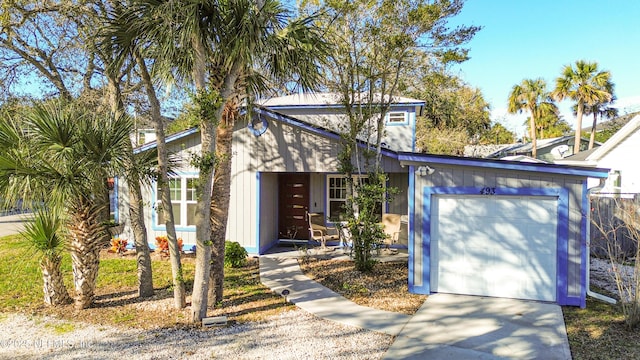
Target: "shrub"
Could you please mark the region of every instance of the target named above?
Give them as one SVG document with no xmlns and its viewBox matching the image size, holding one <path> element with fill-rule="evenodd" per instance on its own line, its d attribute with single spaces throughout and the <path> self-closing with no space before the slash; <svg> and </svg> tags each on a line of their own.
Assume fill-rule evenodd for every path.
<svg viewBox="0 0 640 360">
<path fill-rule="evenodd" d="M 156 240 L 156 244 L 161 253 L 165 254 L 169 254 L 169 247 L 168 240 L 167 236 L 159 236 L 154 240 Z M 182 253 L 183 242 L 184 241 L 180 238 L 177 239 L 178 248 Z"/>
<path fill-rule="evenodd" d="M 247 251 L 237 242 L 225 241 L 225 252 L 224 265 L 229 267 L 236 268 L 243 267 L 246 263 L 246 259 L 248 255 Z"/>
<path fill-rule="evenodd" d="M 116 237 L 111 239 L 111 247 L 110 251 L 115 253 L 120 254 L 124 253 L 126 251 L 126 247 L 128 243 L 127 239 L 123 239 Z"/>
</svg>

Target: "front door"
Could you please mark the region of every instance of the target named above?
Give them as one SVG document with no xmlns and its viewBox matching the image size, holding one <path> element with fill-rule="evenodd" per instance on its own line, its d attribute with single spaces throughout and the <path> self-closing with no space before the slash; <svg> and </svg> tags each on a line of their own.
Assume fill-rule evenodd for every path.
<svg viewBox="0 0 640 360">
<path fill-rule="evenodd" d="M 306 216 L 309 206 L 309 174 L 280 174 L 278 178 L 279 186 L 279 239 L 291 239 L 306 240 L 309 238 L 308 223 Z"/>
</svg>

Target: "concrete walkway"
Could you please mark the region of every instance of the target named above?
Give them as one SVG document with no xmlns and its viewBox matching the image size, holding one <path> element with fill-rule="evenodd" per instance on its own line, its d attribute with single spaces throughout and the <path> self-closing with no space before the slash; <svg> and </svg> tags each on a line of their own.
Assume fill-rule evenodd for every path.
<svg viewBox="0 0 640 360">
<path fill-rule="evenodd" d="M 260 260 L 260 276 L 263 284 L 280 295 L 284 289 L 288 290 L 287 300 L 301 308 L 319 317 L 345 324 L 372 330 L 391 335 L 397 336 L 411 317 L 408 315 L 374 309 L 358 305 L 318 283 L 314 282 L 302 273 L 295 258 L 275 258 L 262 256 Z"/>
<path fill-rule="evenodd" d="M 302 274 L 295 257 L 290 254 L 273 254 L 259 257 L 261 282 L 280 295 L 284 289 L 290 291 L 286 299 L 301 308 L 322 318 L 396 336 L 395 341 L 385 355 L 385 359 L 571 359 L 564 321 L 560 306 L 546 303 L 509 299 L 443 294 L 432 294 L 413 316 L 367 308 L 354 303 Z"/>
</svg>

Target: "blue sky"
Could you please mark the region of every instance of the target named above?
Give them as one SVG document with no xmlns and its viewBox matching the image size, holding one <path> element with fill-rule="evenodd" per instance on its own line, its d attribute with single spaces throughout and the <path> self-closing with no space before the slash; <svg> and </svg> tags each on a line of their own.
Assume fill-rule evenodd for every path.
<svg viewBox="0 0 640 360">
<path fill-rule="evenodd" d="M 480 88 L 487 101 L 491 104 L 492 119 L 498 120 L 520 136 L 524 131 L 522 124 L 526 116 L 506 116 L 508 94 L 513 86 L 526 78 L 544 78 L 551 90 L 564 65 L 571 64 L 580 59 L 597 62 L 600 69 L 611 71 L 621 113 L 640 110 L 640 1 L 550 0 L 529 1 L 510 0 L 467 0 L 462 11 L 450 24 L 460 24 L 482 26 L 483 28 L 468 45 L 471 59 L 452 69 L 470 85 Z M 575 121 L 570 111 L 571 101 L 564 101 L 558 105 L 566 120 L 573 126 Z"/>
</svg>

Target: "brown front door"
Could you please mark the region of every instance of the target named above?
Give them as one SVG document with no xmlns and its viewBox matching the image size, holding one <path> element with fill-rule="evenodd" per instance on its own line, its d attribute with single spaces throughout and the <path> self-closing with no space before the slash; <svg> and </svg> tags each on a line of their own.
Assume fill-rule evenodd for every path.
<svg viewBox="0 0 640 360">
<path fill-rule="evenodd" d="M 284 239 L 294 239 L 305 240 L 309 238 L 308 223 L 306 216 L 309 206 L 309 174 L 280 174 L 278 178 L 279 186 L 279 238 Z"/>
</svg>

